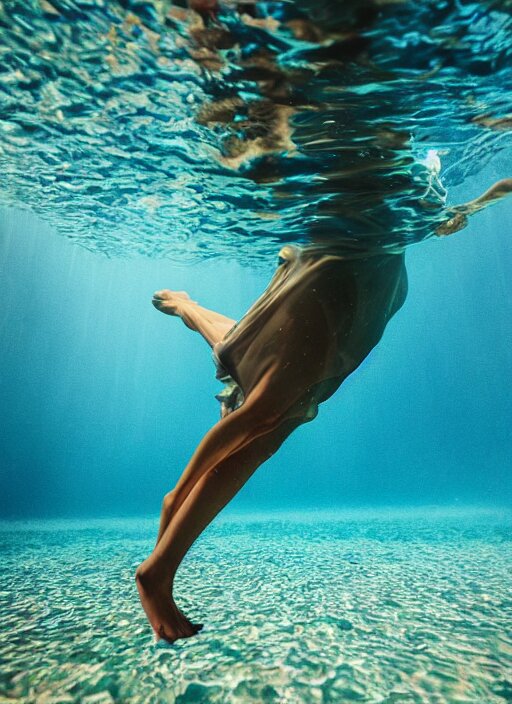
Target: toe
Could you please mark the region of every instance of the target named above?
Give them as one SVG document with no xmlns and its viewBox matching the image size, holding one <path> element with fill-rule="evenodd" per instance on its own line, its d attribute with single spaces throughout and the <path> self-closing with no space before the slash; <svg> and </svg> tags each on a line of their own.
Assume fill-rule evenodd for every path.
<svg viewBox="0 0 512 704">
<path fill-rule="evenodd" d="M 163 640 L 169 643 L 173 643 L 178 637 L 181 637 L 178 635 L 174 635 L 172 636 L 166 632 L 165 628 L 163 624 L 161 624 L 158 629 L 157 634 L 157 640 Z"/>
<path fill-rule="evenodd" d="M 166 300 L 164 299 L 168 298 L 171 293 L 169 290 L 163 289 L 165 290 L 161 290 L 154 292 L 153 297 L 155 299 Z"/>
</svg>

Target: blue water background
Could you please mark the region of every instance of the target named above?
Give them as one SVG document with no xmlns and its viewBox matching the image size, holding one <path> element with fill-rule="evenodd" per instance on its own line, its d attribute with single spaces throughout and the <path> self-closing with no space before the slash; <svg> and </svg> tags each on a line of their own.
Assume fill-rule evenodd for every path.
<svg viewBox="0 0 512 704">
<path fill-rule="evenodd" d="M 157 514 L 163 494 L 175 484 L 201 437 L 218 418 L 218 405 L 213 396 L 220 390 L 206 343 L 175 319 L 163 315 L 151 307 L 151 294 L 159 288 L 184 289 L 202 304 L 238 319 L 264 288 L 272 272 L 272 264 L 257 269 L 221 260 L 176 265 L 171 259 L 110 258 L 90 252 L 67 240 L 28 212 L 3 209 L 0 219 L 0 267 L 2 272 L 0 374 L 0 512 L 3 517 L 104 516 Z M 407 254 L 410 288 L 406 304 L 389 325 L 380 344 L 330 401 L 323 405 L 315 422 L 299 428 L 276 455 L 259 469 L 225 511 L 282 507 L 447 504 L 509 505 L 512 497 L 511 458 L 512 298 L 510 221 L 512 198 L 475 216 L 467 229 L 447 239 L 430 241 L 411 247 Z M 506 161 L 499 157 L 477 177 L 450 191 L 449 202 L 456 203 L 478 195 L 497 179 L 511 174 Z"/>
</svg>

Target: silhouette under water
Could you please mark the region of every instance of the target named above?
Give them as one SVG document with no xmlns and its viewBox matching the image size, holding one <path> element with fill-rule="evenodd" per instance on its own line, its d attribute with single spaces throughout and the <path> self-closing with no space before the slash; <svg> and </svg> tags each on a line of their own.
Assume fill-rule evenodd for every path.
<svg viewBox="0 0 512 704">
<path fill-rule="evenodd" d="M 388 321 L 404 303 L 407 287 L 404 253 L 406 242 L 432 234 L 447 235 L 464 227 L 469 214 L 512 191 L 512 179 L 503 179 L 476 200 L 448 211 L 443 205 L 434 162 L 430 184 L 420 183 L 404 157 L 406 139 L 388 130 L 386 138 L 374 137 L 373 144 L 347 160 L 328 142 L 327 156 L 323 137 L 307 143 L 287 125 L 296 109 L 296 93 L 286 72 L 279 70 L 267 45 L 256 52 L 260 65 L 244 65 L 241 71 L 263 72 L 265 97 L 248 108 L 240 98 L 219 100 L 203 109 L 205 123 L 222 121 L 232 130 L 236 127 L 235 114 L 243 109 L 248 116 L 240 136 L 229 136 L 225 159 L 239 166 L 249 156 L 260 160 L 246 168 L 246 176 L 279 183 L 286 172 L 286 157 L 273 155 L 294 137 L 300 146 L 313 145 L 308 158 L 316 160 L 316 172 L 323 177 L 287 199 L 306 203 L 312 195 L 315 204 L 308 232 L 312 243 L 301 248 L 285 247 L 281 252 L 281 262 L 268 288 L 237 325 L 232 326 L 219 314 L 200 308 L 183 295 L 166 290 L 155 294 L 154 304 L 164 312 L 181 317 L 190 328 L 200 331 L 213 348 L 220 374 L 236 391 L 234 404 L 224 403 L 222 419 L 203 439 L 173 491 L 165 498 L 157 544 L 152 554 L 137 570 L 137 582 L 144 609 L 157 636 L 171 641 L 194 634 L 201 627 L 187 620 L 171 598 L 175 572 L 192 543 L 264 461 L 273 454 L 295 427 L 316 417 L 318 404 L 326 400 L 361 363 L 381 338 Z M 343 30 L 355 32 L 339 48 L 319 49 L 316 58 L 327 56 L 326 65 L 352 60 L 357 67 L 367 43 L 360 41 L 359 23 L 350 19 L 361 16 L 364 27 L 368 24 L 366 11 L 358 15 L 354 9 L 343 20 Z M 232 35 L 219 29 L 215 19 L 214 29 L 193 36 L 204 47 L 212 36 L 216 46 Z M 360 135 L 365 142 L 364 121 L 360 107 L 348 110 L 354 140 Z M 323 31 L 315 24 L 301 20 L 300 28 L 321 36 Z M 381 142 L 392 139 L 402 147 L 400 158 Z M 208 17 L 215 14 L 215 5 L 194 3 Z M 309 95 L 307 79 L 300 82 L 302 96 Z M 286 97 L 294 108 L 281 103 Z M 399 162 L 403 173 L 394 173 Z M 207 54 L 207 62 L 214 62 L 214 56 Z M 404 201 L 407 205 L 407 217 L 403 216 Z M 314 63 L 315 51 L 308 56 Z"/>
<path fill-rule="evenodd" d="M 98 61 L 57 68 L 53 93 L 64 86 L 72 96 L 78 79 L 88 90 L 58 110 L 62 129 L 71 133 L 67 143 L 54 148 L 53 159 L 75 142 L 79 158 L 76 165 L 72 158 L 49 185 L 59 197 L 63 189 L 77 195 L 58 205 L 63 218 L 79 204 L 86 205 L 83 224 L 93 217 L 100 249 L 110 250 L 119 206 L 126 215 L 125 226 L 134 227 L 138 219 L 131 219 L 130 193 L 139 205 L 165 218 L 178 194 L 168 195 L 169 166 L 160 157 L 170 146 L 153 133 L 151 141 L 128 135 L 131 127 L 151 122 L 151 92 L 159 81 L 171 81 L 173 61 L 185 71 L 192 66 L 198 89 L 185 97 L 201 141 L 188 169 L 189 184 L 209 218 L 212 193 L 227 206 L 219 221 L 234 247 L 272 240 L 301 242 L 302 247 L 286 246 L 270 286 L 236 326 L 219 314 L 202 308 L 183 295 L 166 290 L 156 294 L 154 304 L 203 334 L 213 348 L 220 374 L 231 385 L 221 421 L 205 436 L 173 491 L 165 498 L 157 546 L 136 573 L 141 600 L 156 635 L 169 641 L 192 635 L 199 629 L 178 610 L 171 596 L 175 572 L 192 543 L 255 471 L 298 425 L 315 418 L 318 404 L 326 400 L 359 365 L 379 341 L 389 320 L 404 303 L 406 294 L 405 247 L 433 235 L 447 235 L 464 227 L 468 216 L 512 190 L 512 180 L 503 179 L 470 203 L 448 207 L 441 175 L 442 142 L 463 140 L 450 166 L 459 177 L 470 172 L 471 135 L 490 134 L 488 153 L 498 146 L 498 135 L 508 135 L 509 118 L 502 114 L 498 88 L 510 75 L 510 21 L 508 3 L 427 4 L 370 2 L 218 3 L 194 1 L 189 9 L 165 3 L 143 4 L 137 14 L 116 6 L 96 16 L 111 25 L 105 38 L 109 53 L 105 58 L 115 78 L 97 85 L 91 79 Z M 108 146 L 107 130 L 99 134 L 89 107 L 102 111 L 113 100 L 119 110 L 120 91 L 142 87 L 132 99 L 139 108 L 120 121 L 119 149 Z M 125 179 L 121 199 L 116 202 L 84 170 L 88 159 L 101 160 L 106 154 L 129 160 L 126 167 L 109 160 L 101 166 L 114 181 Z M 44 4 L 43 15 L 52 15 L 52 44 L 60 30 L 67 37 L 74 16 L 69 8 Z M 19 118 L 13 98 L 6 131 L 23 131 L 48 132 L 47 126 Z M 214 247 L 197 222 L 189 226 L 198 247 Z M 10 191 L 17 197 L 27 187 L 25 175 L 15 172 Z M 144 37 L 145 51 L 138 56 L 125 35 Z M 178 158 L 188 160 L 196 132 L 184 133 L 186 145 Z M 48 91 L 40 77 L 26 73 L 35 93 Z M 136 184 L 146 182 L 148 169 L 153 174 L 144 197 Z M 13 62 L 24 55 L 18 46 L 6 53 Z M 146 71 L 122 67 L 127 58 Z M 193 182 L 204 169 L 209 184 Z M 255 221 L 272 222 L 271 227 L 252 227 Z M 416 144 L 429 145 L 420 158 Z"/>
</svg>

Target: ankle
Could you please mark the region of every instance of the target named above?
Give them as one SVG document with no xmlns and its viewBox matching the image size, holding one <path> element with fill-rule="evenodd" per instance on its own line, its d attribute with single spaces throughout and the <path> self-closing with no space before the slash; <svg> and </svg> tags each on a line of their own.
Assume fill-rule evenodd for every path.
<svg viewBox="0 0 512 704">
<path fill-rule="evenodd" d="M 173 578 L 169 576 L 168 572 L 164 572 L 158 563 L 149 559 L 139 565 L 135 573 L 135 579 L 142 587 L 159 587 L 167 589 L 172 589 Z"/>
</svg>

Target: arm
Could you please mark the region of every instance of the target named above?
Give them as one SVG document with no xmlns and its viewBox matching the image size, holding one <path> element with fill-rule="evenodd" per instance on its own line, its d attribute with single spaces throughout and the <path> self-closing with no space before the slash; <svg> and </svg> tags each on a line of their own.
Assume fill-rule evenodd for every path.
<svg viewBox="0 0 512 704">
<path fill-rule="evenodd" d="M 448 209 L 449 218 L 435 229 L 436 236 L 444 236 L 452 234 L 464 228 L 468 223 L 468 217 L 491 204 L 496 202 L 512 192 L 512 178 L 499 180 L 480 196 L 473 200 Z"/>
</svg>

